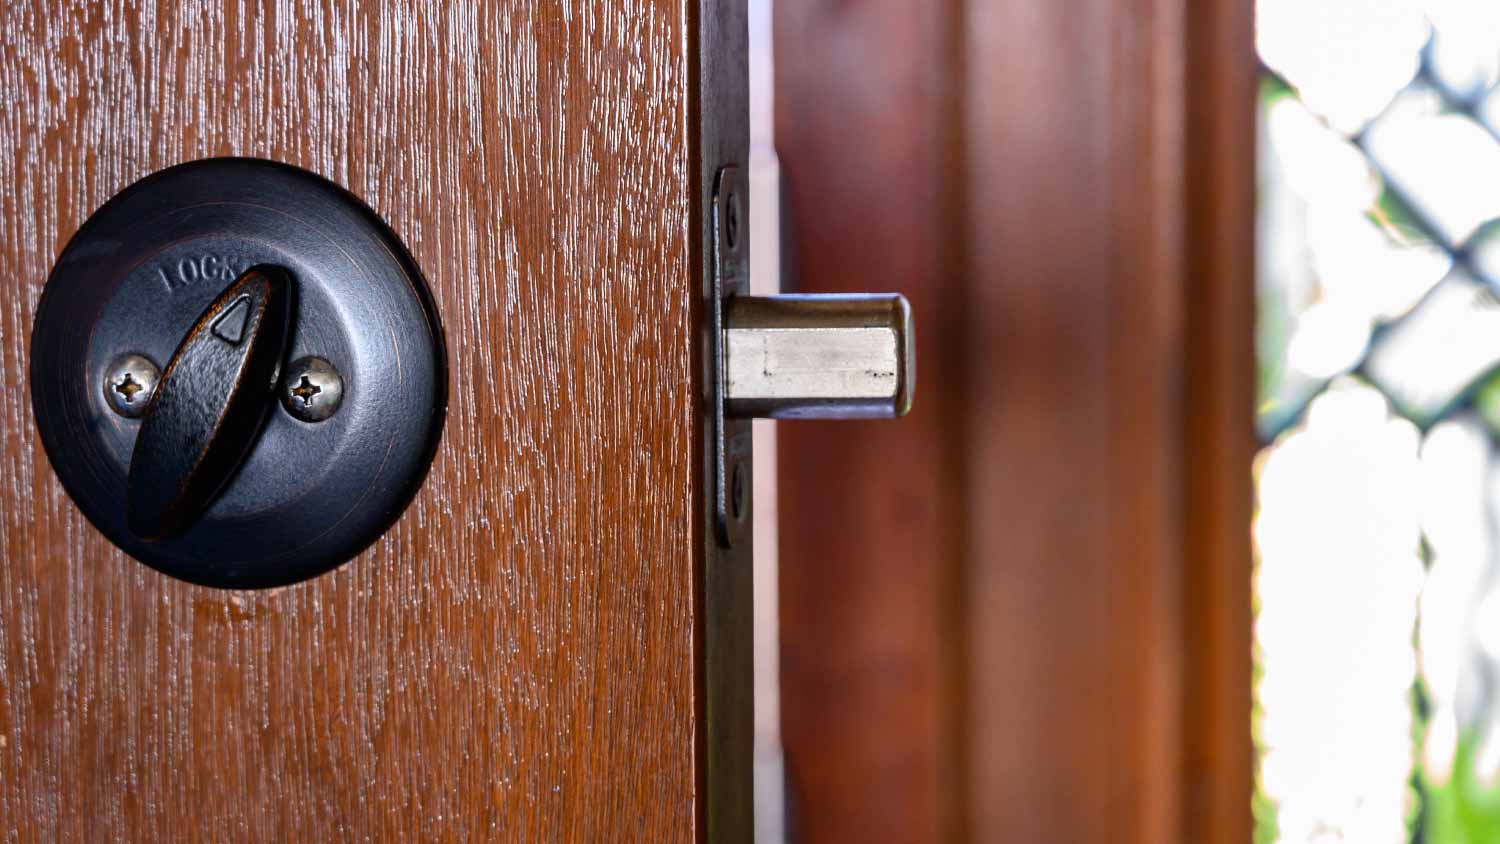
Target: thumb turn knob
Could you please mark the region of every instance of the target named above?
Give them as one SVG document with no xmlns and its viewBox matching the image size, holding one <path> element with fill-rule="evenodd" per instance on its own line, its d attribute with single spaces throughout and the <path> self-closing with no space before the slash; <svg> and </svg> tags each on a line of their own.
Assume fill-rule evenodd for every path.
<svg viewBox="0 0 1500 844">
<path fill-rule="evenodd" d="M 145 540 L 159 540 L 182 532 L 204 512 L 247 455 L 273 402 L 288 338 L 293 290 L 291 278 L 283 268 L 260 264 L 246 271 L 203 311 L 177 349 L 162 374 L 146 410 L 134 448 L 128 475 L 127 511 L 130 530 Z"/>
</svg>

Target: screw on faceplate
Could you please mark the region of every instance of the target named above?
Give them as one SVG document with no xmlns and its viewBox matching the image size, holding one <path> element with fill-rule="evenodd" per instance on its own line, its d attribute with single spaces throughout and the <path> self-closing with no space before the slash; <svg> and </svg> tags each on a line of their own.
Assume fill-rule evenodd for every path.
<svg viewBox="0 0 1500 844">
<path fill-rule="evenodd" d="M 143 416 L 154 394 L 160 375 L 159 369 L 151 360 L 140 354 L 128 353 L 117 356 L 106 369 L 103 386 L 103 393 L 109 407 L 120 416 L 133 419 Z"/>
<path fill-rule="evenodd" d="M 730 251 L 738 249 L 741 210 L 738 191 L 731 191 L 728 196 L 725 211 L 725 244 Z"/>
<path fill-rule="evenodd" d="M 736 462 L 733 467 L 730 488 L 731 514 L 735 520 L 743 519 L 745 511 L 745 483 L 743 475 L 742 463 Z"/>
<path fill-rule="evenodd" d="M 293 417 L 305 422 L 314 423 L 323 421 L 334 415 L 341 405 L 344 387 L 342 379 L 337 371 L 327 360 L 317 357 L 305 357 L 296 361 L 287 369 L 280 387 L 280 398 L 284 407 Z"/>
</svg>

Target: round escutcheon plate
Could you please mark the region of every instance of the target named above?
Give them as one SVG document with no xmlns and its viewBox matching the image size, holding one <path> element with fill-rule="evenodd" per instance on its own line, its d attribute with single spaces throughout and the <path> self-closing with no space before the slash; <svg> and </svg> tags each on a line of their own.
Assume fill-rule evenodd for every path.
<svg viewBox="0 0 1500 844">
<path fill-rule="evenodd" d="M 318 575 L 354 557 L 392 525 L 418 490 L 439 442 L 447 402 L 443 334 L 433 299 L 415 263 L 390 228 L 354 196 L 320 176 L 283 164 L 258 159 L 207 159 L 160 171 L 123 190 L 86 221 L 61 254 L 42 293 L 32 332 L 30 375 L 34 413 L 44 447 L 66 490 L 91 522 L 125 552 L 161 572 L 199 584 L 240 588 L 276 587 Z M 257 266 L 279 268 L 291 282 L 290 320 L 284 338 L 278 336 L 276 380 L 296 362 L 313 359 L 337 372 L 342 396 L 333 414 L 295 414 L 271 395 L 295 385 L 265 385 L 248 442 L 192 523 L 169 536 L 144 537 L 132 531 L 127 515 L 132 461 L 143 420 L 109 393 L 122 361 L 147 360 L 171 381 L 171 362 L 206 312 L 248 270 Z M 191 411 L 173 411 L 191 423 Z M 212 330 L 224 338 L 221 321 Z"/>
</svg>

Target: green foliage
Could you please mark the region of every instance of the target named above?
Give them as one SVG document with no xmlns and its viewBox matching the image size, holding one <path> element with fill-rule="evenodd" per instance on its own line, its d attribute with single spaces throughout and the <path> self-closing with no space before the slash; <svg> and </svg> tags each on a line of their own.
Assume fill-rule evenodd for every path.
<svg viewBox="0 0 1500 844">
<path fill-rule="evenodd" d="M 1438 783 L 1427 773 L 1423 774 L 1424 790 L 1424 821 L 1421 839 L 1428 844 L 1489 844 L 1500 837 L 1500 778 L 1483 782 L 1475 772 L 1475 760 L 1479 738 L 1471 731 L 1460 736 L 1451 774 L 1446 782 Z"/>
<path fill-rule="evenodd" d="M 1481 384 L 1475 392 L 1473 402 L 1475 409 L 1490 431 L 1500 435 L 1500 370 L 1489 375 Z"/>
<path fill-rule="evenodd" d="M 1367 218 L 1380 227 L 1391 240 L 1402 245 L 1409 245 L 1419 243 L 1431 243 L 1432 239 L 1428 234 L 1417 215 L 1407 203 L 1386 184 L 1382 182 L 1382 186 L 1374 206 L 1367 214 Z"/>
<path fill-rule="evenodd" d="M 1253 844 L 1276 844 L 1279 839 L 1279 831 L 1276 805 L 1258 787 L 1252 799 L 1252 809 L 1254 820 Z"/>
<path fill-rule="evenodd" d="M 1290 97 L 1296 97 L 1296 92 L 1284 79 L 1274 73 L 1266 73 L 1261 76 L 1260 95 L 1262 104 L 1267 107 L 1282 99 Z"/>
</svg>

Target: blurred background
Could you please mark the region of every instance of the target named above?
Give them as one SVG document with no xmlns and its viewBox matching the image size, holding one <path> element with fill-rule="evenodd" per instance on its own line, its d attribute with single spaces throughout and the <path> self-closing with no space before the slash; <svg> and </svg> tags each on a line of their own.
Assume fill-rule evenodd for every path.
<svg viewBox="0 0 1500 844">
<path fill-rule="evenodd" d="M 813 292 L 896 290 L 910 297 L 917 318 L 919 375 L 915 411 L 902 422 L 764 425 L 757 479 L 777 490 L 758 542 L 759 837 L 768 841 L 1500 842 L 1500 462 L 1500 3 L 1489 0 L 759 0 L 753 3 L 755 283 Z"/>
<path fill-rule="evenodd" d="M 1500 586 L 1496 539 L 1500 481 L 1493 452 L 1500 425 L 1500 299 L 1500 140 L 1500 5 L 1490 0 L 1425 0 L 1410 2 L 1259 0 L 1256 47 L 1264 67 L 1259 104 L 1258 435 L 1263 448 L 1256 461 L 1255 689 L 1257 758 L 1256 833 L 1260 841 L 1465 843 L 1500 840 Z"/>
</svg>

